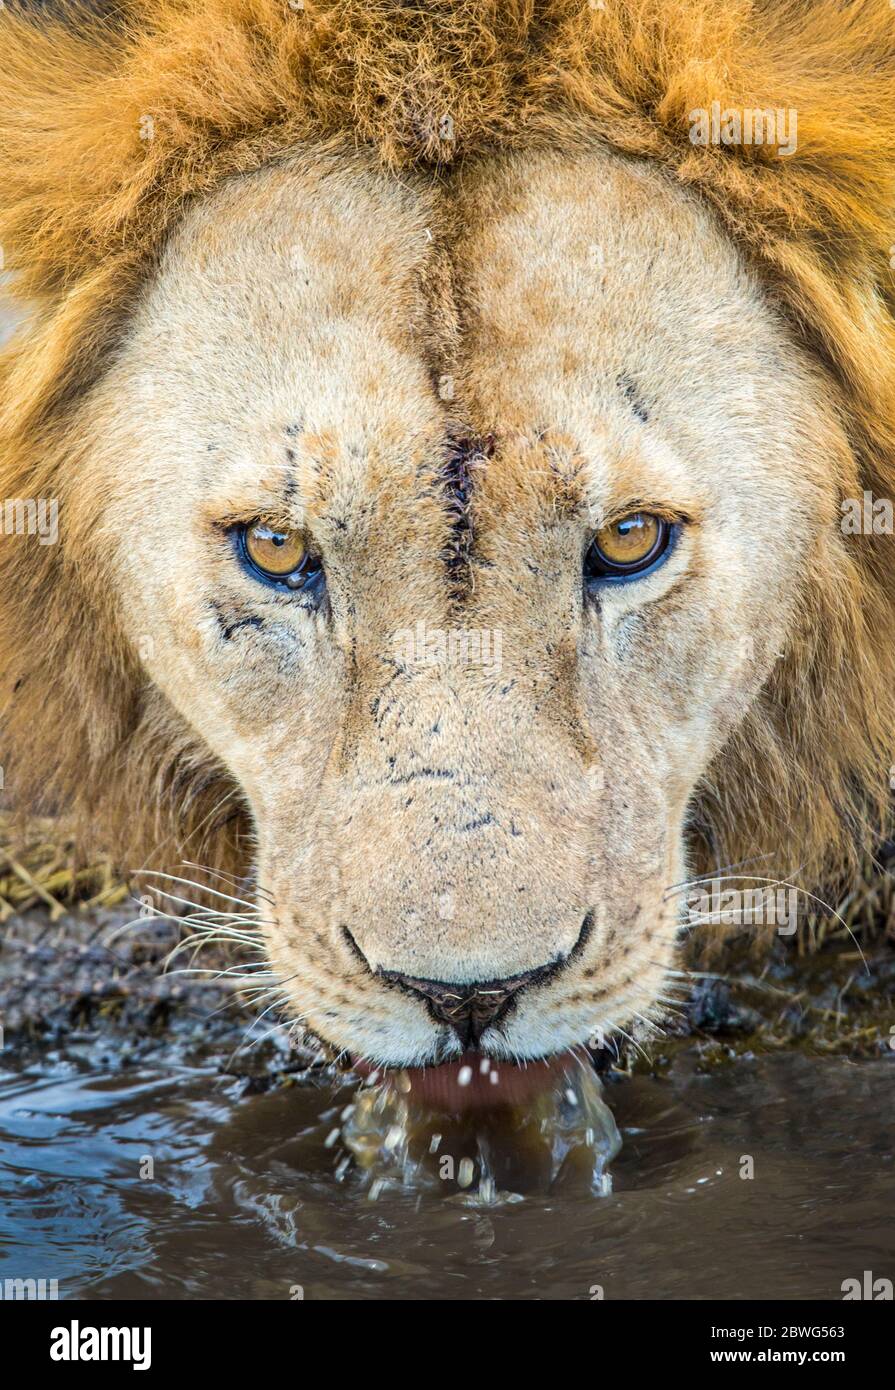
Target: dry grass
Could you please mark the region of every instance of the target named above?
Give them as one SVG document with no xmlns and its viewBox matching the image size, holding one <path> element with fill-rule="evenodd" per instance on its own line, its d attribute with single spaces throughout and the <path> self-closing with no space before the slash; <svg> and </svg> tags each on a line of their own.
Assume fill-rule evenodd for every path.
<svg viewBox="0 0 895 1390">
<path fill-rule="evenodd" d="M 58 825 L 50 819 L 34 818 L 25 825 L 5 812 L 0 814 L 0 924 L 5 923 L 10 916 L 44 904 L 53 922 L 74 909 L 85 911 L 98 907 L 113 907 L 126 900 L 130 892 L 128 884 L 114 874 L 108 859 L 85 867 L 80 863 L 74 842 L 61 836 Z"/>
</svg>

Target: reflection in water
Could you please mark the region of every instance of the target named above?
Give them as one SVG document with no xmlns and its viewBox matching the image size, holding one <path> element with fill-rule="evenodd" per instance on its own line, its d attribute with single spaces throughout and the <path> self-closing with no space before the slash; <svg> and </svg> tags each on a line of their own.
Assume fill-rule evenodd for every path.
<svg viewBox="0 0 895 1390">
<path fill-rule="evenodd" d="M 546 1115 L 466 1122 L 405 1116 L 394 1094 L 376 1115 L 377 1093 L 336 1077 L 327 1085 L 293 1085 L 255 1096 L 211 1069 L 119 1064 L 113 1056 L 50 1054 L 26 1071 L 0 1074 L 0 1277 L 58 1278 L 60 1296 L 357 1299 L 559 1299 L 622 1298 L 841 1298 L 841 1283 L 869 1268 L 882 1278 L 894 1274 L 892 1060 L 853 1062 L 790 1053 L 739 1061 L 705 1076 L 684 1053 L 667 1077 L 614 1080 L 604 1091 L 624 1142 L 611 1164 L 612 1191 L 598 1197 L 590 1190 L 614 1146 L 612 1125 L 592 1137 L 566 1096 Z M 453 1179 L 439 1175 L 438 1155 L 454 1158 Z M 474 1165 L 468 1185 L 460 1181 L 460 1160 Z M 384 1145 L 396 1124 L 400 1142 Z"/>
</svg>

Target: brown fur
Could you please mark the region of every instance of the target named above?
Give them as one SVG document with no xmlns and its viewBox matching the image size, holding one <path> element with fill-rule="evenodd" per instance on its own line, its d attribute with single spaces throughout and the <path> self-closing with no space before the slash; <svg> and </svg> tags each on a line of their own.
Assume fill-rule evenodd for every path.
<svg viewBox="0 0 895 1390">
<path fill-rule="evenodd" d="M 699 5 L 679 0 L 609 0 L 601 10 L 573 0 L 442 0 L 416 7 L 389 0 L 308 0 L 300 12 L 274 0 L 135 0 L 113 21 L 28 19 L 8 6 L 0 17 L 5 76 L 0 92 L 0 243 L 34 327 L 2 357 L 0 497 L 59 497 L 64 527 L 62 545 L 29 552 L 28 569 L 8 542 L 0 561 L 0 658 L 6 783 L 20 803 L 73 811 L 89 833 L 114 844 L 127 861 L 177 862 L 183 848 L 212 862 L 245 862 L 248 852 L 236 789 L 217 763 L 148 696 L 134 646 L 102 584 L 104 557 L 91 548 L 102 499 L 78 493 L 80 437 L 72 425 L 77 405 L 111 362 L 144 283 L 184 211 L 234 177 L 271 165 L 309 139 L 333 150 L 370 149 L 385 168 L 445 180 L 496 150 L 575 149 L 596 137 L 624 155 L 646 158 L 704 199 L 752 264 L 798 340 L 816 355 L 853 456 L 833 483 L 842 495 L 895 494 L 895 297 L 888 253 L 895 234 L 895 20 L 880 1 Z M 855 847 L 886 825 L 895 722 L 895 578 L 891 537 L 866 537 L 812 577 L 789 650 L 707 776 L 693 820 L 695 840 L 711 863 L 771 852 L 776 867 L 820 878 L 840 871 Z M 785 160 L 768 148 L 693 148 L 686 113 L 712 102 L 798 108 L 800 147 Z M 155 122 L 152 140 L 139 137 L 145 115 Z"/>
</svg>

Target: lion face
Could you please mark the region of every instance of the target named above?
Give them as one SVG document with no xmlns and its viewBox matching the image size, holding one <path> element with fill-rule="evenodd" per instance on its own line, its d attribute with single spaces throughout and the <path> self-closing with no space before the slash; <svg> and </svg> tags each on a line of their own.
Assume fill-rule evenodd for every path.
<svg viewBox="0 0 895 1390">
<path fill-rule="evenodd" d="M 169 245 L 117 357 L 88 403 L 84 485 L 103 502 L 89 541 L 158 709 L 229 770 L 251 812 L 266 945 L 294 1017 L 337 1049 L 385 1065 L 425 1065 L 457 1057 L 472 1045 L 498 1058 L 537 1059 L 654 1016 L 672 960 L 686 870 L 684 841 L 694 789 L 741 722 L 787 644 L 804 590 L 837 513 L 835 479 L 847 447 L 809 357 L 797 348 L 713 217 L 657 172 L 593 149 L 576 155 L 527 154 L 469 166 L 438 186 L 419 175 L 392 178 L 364 161 L 313 154 L 236 182 L 192 210 Z"/>
</svg>

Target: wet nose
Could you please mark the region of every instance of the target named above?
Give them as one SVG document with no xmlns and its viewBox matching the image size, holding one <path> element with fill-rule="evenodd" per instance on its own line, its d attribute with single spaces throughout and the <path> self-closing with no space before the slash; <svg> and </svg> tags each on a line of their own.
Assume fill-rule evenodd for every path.
<svg viewBox="0 0 895 1390">
<path fill-rule="evenodd" d="M 431 1014 L 437 1021 L 449 1024 L 454 1030 L 464 1048 L 476 1046 L 487 1029 L 499 1022 L 522 990 L 542 977 L 545 968 L 540 968 L 513 977 L 483 982 L 454 984 L 414 977 L 391 971 L 382 971 L 382 976 L 424 999 L 427 1003 Z"/>
</svg>

